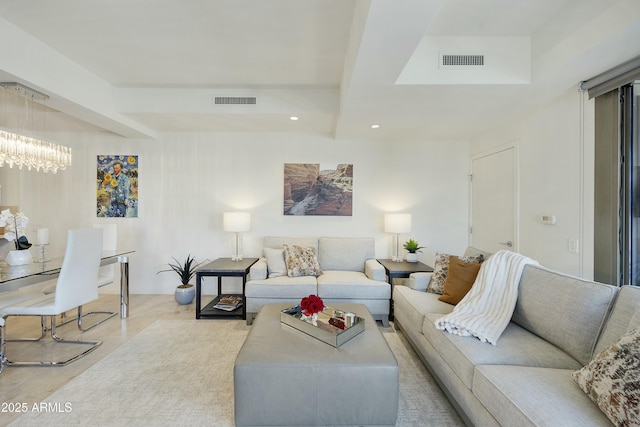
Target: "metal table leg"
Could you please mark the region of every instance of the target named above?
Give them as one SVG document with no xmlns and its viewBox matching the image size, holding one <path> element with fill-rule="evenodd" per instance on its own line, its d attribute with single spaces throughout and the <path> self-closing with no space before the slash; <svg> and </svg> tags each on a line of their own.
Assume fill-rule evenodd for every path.
<svg viewBox="0 0 640 427">
<path fill-rule="evenodd" d="M 129 291 L 129 256 L 118 256 L 118 261 L 120 264 L 121 286 L 121 318 L 124 319 L 128 317 Z"/>
</svg>

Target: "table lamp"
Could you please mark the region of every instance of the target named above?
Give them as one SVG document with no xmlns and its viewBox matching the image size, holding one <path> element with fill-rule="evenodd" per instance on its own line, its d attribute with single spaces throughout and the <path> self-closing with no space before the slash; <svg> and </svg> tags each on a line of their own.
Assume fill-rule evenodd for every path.
<svg viewBox="0 0 640 427">
<path fill-rule="evenodd" d="M 243 259 L 242 248 L 242 242 L 240 232 L 250 231 L 250 214 L 243 212 L 227 212 L 223 214 L 223 227 L 224 231 L 235 233 L 235 250 L 232 256 L 232 261 L 240 261 Z"/>
<path fill-rule="evenodd" d="M 411 214 L 389 213 L 384 216 L 384 228 L 385 232 L 394 234 L 392 261 L 401 262 L 403 258 L 400 249 L 400 234 L 411 232 Z"/>
</svg>

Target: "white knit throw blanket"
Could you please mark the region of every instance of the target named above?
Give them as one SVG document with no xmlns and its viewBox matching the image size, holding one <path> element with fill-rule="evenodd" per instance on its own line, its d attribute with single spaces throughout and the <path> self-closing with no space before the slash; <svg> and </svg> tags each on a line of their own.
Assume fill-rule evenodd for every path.
<svg viewBox="0 0 640 427">
<path fill-rule="evenodd" d="M 482 264 L 472 288 L 456 306 L 453 311 L 449 314 L 437 319 L 435 323 L 437 329 L 443 330 L 461 336 L 475 336 L 483 342 L 488 342 L 495 345 L 510 321 L 517 301 L 520 278 L 524 267 L 528 264 L 538 264 L 534 260 L 514 252 L 508 251 L 499 251 Z"/>
</svg>

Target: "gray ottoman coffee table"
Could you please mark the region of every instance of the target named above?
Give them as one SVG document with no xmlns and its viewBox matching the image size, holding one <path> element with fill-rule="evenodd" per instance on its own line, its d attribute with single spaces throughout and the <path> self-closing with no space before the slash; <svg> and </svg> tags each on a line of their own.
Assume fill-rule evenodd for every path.
<svg viewBox="0 0 640 427">
<path fill-rule="evenodd" d="M 333 347 L 280 322 L 280 311 L 288 305 L 270 304 L 264 306 L 257 316 L 235 362 L 234 368 L 235 422 L 237 426 L 303 426 L 314 425 L 395 426 L 398 408 L 399 378 L 397 361 L 366 307 L 360 304 L 334 304 L 334 308 L 351 312 L 365 319 L 365 330 L 338 348 Z"/>
</svg>

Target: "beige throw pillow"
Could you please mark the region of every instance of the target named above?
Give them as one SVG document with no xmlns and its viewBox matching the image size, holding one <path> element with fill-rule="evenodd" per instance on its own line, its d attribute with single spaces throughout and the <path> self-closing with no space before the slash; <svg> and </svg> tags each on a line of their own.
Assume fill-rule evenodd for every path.
<svg viewBox="0 0 640 427">
<path fill-rule="evenodd" d="M 318 276 L 322 273 L 318 261 L 315 247 L 303 247 L 295 245 L 283 244 L 285 262 L 287 270 L 287 274 L 289 277 L 310 276 Z"/>
<path fill-rule="evenodd" d="M 572 378 L 609 419 L 616 426 L 640 426 L 640 365 L 640 329 L 635 329 L 621 337 L 619 341 L 603 351 L 584 367 L 572 374 Z"/>
<path fill-rule="evenodd" d="M 449 264 L 449 259 L 452 255 L 444 253 L 439 253 L 437 252 L 435 257 L 434 270 L 431 281 L 426 291 L 430 293 L 443 294 L 444 284 L 447 276 Z M 484 259 L 483 254 L 471 257 L 457 257 L 461 260 L 467 263 L 482 263 Z"/>
<path fill-rule="evenodd" d="M 286 265 L 284 259 L 284 249 L 264 248 L 264 252 L 266 259 L 268 271 L 268 277 L 271 278 L 275 277 L 279 277 L 287 275 L 287 270 Z"/>
<path fill-rule="evenodd" d="M 438 299 L 444 302 L 455 305 L 459 303 L 472 287 L 481 266 L 479 263 L 467 263 L 455 256 L 450 256 L 447 276 L 443 288 L 443 293 Z"/>
</svg>

